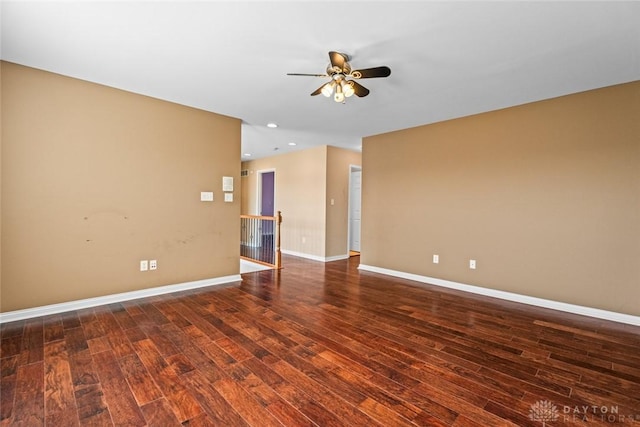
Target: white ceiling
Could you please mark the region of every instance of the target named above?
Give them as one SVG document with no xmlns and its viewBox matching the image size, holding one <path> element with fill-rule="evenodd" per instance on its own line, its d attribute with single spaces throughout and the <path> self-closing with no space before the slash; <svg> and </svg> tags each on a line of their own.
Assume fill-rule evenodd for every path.
<svg viewBox="0 0 640 427">
<path fill-rule="evenodd" d="M 640 79 L 640 1 L 489 2 L 309 1 L 195 1 L 112 1 L 1 1 L 1 59 L 242 119 L 242 152 L 257 158 L 324 143 L 358 150 L 362 137 Z M 285 76 L 287 72 L 324 73 L 330 49 L 350 54 L 354 69 L 388 65 L 393 72 L 389 78 L 360 80 L 372 93 L 366 98 L 349 97 L 345 105 L 311 93 L 325 82 L 322 78 Z M 267 122 L 278 122 L 278 129 L 267 129 Z"/>
</svg>

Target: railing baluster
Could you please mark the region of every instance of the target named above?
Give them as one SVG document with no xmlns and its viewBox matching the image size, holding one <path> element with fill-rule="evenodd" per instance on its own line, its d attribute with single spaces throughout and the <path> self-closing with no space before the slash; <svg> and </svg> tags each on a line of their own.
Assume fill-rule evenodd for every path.
<svg viewBox="0 0 640 427">
<path fill-rule="evenodd" d="M 282 267 L 281 259 L 280 240 L 280 225 L 282 221 L 282 216 L 279 210 L 277 215 L 272 217 L 263 216 L 241 215 L 241 248 L 240 253 L 242 258 L 272 266 L 278 269 Z"/>
</svg>

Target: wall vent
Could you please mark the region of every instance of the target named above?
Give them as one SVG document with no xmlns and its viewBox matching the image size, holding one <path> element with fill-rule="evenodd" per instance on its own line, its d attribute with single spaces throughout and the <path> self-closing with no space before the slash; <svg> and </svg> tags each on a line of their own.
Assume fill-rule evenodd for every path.
<svg viewBox="0 0 640 427">
<path fill-rule="evenodd" d="M 248 170 L 241 170 L 241 177 L 245 177 L 248 176 Z"/>
</svg>

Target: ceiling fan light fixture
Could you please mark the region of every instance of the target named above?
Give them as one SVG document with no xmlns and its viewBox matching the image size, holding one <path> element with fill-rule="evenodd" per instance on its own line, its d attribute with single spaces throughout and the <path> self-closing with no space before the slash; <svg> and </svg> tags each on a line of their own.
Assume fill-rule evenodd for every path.
<svg viewBox="0 0 640 427">
<path fill-rule="evenodd" d="M 350 81 L 344 81 L 343 84 L 343 88 L 342 86 L 343 92 L 345 97 L 351 97 L 355 92 L 353 85 Z"/>
<path fill-rule="evenodd" d="M 325 97 L 329 97 L 333 94 L 334 86 L 336 85 L 335 81 L 332 80 L 332 81 L 326 84 L 322 87 L 321 92 Z"/>
<path fill-rule="evenodd" d="M 345 98 L 345 95 L 342 89 L 342 85 L 338 84 L 340 85 L 336 85 L 336 92 L 334 96 L 334 100 L 339 103 L 342 102 L 344 102 Z"/>
</svg>

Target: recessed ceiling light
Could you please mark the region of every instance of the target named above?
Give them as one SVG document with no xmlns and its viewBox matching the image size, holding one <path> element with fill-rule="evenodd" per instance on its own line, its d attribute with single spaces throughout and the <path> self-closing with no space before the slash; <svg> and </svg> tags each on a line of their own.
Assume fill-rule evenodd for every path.
<svg viewBox="0 0 640 427">
<path fill-rule="evenodd" d="M 291 146 L 295 146 L 298 145 L 294 142 L 289 142 L 288 145 Z"/>
<path fill-rule="evenodd" d="M 272 128 L 276 128 L 279 126 L 275 123 L 271 122 L 267 124 L 267 127 Z"/>
</svg>

